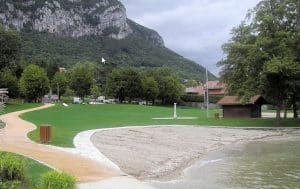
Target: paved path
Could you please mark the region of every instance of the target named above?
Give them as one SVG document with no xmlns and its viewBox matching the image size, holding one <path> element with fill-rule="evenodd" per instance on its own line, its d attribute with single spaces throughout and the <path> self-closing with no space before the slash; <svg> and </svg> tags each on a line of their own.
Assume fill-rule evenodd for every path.
<svg viewBox="0 0 300 189">
<path fill-rule="evenodd" d="M 128 176 L 124 177 L 115 177 L 97 182 L 88 183 L 82 184 L 80 184 L 76 187 L 79 189 L 155 189 L 155 188 L 144 183 L 132 177 Z"/>
<path fill-rule="evenodd" d="M 42 109 L 50 107 L 54 105 L 45 105 L 40 107 L 32 109 L 15 112 L 0 116 L 0 119 L 4 121 L 8 125 L 3 129 L 1 130 L 0 141 L 0 151 L 4 151 L 11 152 L 23 155 L 41 162 L 51 167 L 59 170 L 64 171 L 76 177 L 78 182 L 91 182 L 118 176 L 121 174 L 118 170 L 115 170 L 108 166 L 97 161 L 88 158 L 64 151 L 58 148 L 53 147 L 35 143 L 27 138 L 27 134 L 32 130 L 37 129 L 35 125 L 29 122 L 23 120 L 19 118 L 19 115 L 24 113 Z"/>
</svg>

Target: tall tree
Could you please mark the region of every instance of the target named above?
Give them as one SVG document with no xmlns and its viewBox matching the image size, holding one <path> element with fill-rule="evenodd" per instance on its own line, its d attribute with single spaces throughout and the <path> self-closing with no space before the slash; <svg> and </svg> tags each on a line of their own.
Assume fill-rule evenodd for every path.
<svg viewBox="0 0 300 189">
<path fill-rule="evenodd" d="M 198 86 L 198 82 L 195 80 L 188 80 L 185 85 L 187 87 L 194 87 Z"/>
<path fill-rule="evenodd" d="M 142 79 L 142 86 L 143 96 L 147 102 L 148 104 L 148 101 L 152 101 L 152 104 L 154 104 L 157 97 L 159 93 L 159 89 L 158 84 L 154 78 L 155 77 L 146 77 Z"/>
<path fill-rule="evenodd" d="M 2 72 L 0 72 L 0 88 L 7 88 L 9 93 L 9 95 L 11 98 L 15 98 L 18 97 L 19 93 L 18 79 L 17 78 L 10 70 L 5 70 Z"/>
<path fill-rule="evenodd" d="M 94 82 L 94 68 L 92 64 L 88 63 L 80 63 L 76 65 L 75 66 L 71 71 L 70 76 L 70 85 L 71 89 L 73 89 L 78 96 L 84 100 L 85 95 L 89 95 L 90 94 L 90 90 Z"/>
<path fill-rule="evenodd" d="M 238 27 L 233 29 L 231 41 L 223 45 L 223 49 L 227 57 L 218 63 L 222 66 L 221 79 L 226 83 L 230 93 L 239 95 L 245 103 L 250 97 L 256 94 L 264 94 L 269 101 L 273 102 L 277 107 L 277 118 L 280 118 L 280 111 L 287 100 L 293 94 L 294 86 L 290 81 L 296 81 L 299 65 L 297 48 L 299 40 L 299 31 L 297 28 L 297 19 L 299 7 L 299 0 L 262 0 L 248 15 L 249 20 L 243 23 Z"/>
<path fill-rule="evenodd" d="M 15 31 L 11 30 L 6 31 L 0 24 L 0 70 L 4 68 L 14 69 L 17 67 L 19 59 L 20 59 L 21 46 L 21 42 L 20 37 Z"/>
<path fill-rule="evenodd" d="M 178 102 L 179 99 L 182 93 L 182 87 L 177 78 L 172 76 L 168 76 L 161 78 L 162 79 L 158 82 L 159 84 L 159 93 L 158 98 L 161 99 L 162 103 L 165 104 L 171 104 L 177 102 Z"/>
<path fill-rule="evenodd" d="M 141 96 L 142 86 L 141 79 L 140 75 L 136 69 L 129 67 L 125 67 L 127 68 L 117 68 L 113 70 L 106 83 L 106 91 L 108 94 L 113 96 L 119 99 L 121 102 L 125 100 L 126 96 L 129 100 L 130 103 L 132 99 L 133 99 Z"/>
<path fill-rule="evenodd" d="M 59 97 L 59 101 L 61 97 L 64 93 L 65 93 L 68 86 L 68 81 L 65 73 L 63 72 L 56 72 L 54 76 L 52 81 L 51 82 L 51 86 L 53 91 L 56 91 L 56 93 Z"/>
<path fill-rule="evenodd" d="M 297 101 L 300 105 L 300 92 L 299 94 L 300 88 L 300 75 L 297 75 L 297 76 L 291 86 L 292 86 L 293 92 L 291 96 L 291 103 L 293 107 L 294 117 L 295 118 L 299 117 L 298 116 L 298 110 Z M 299 65 L 300 63 L 300 25 L 300 1 L 298 1 L 297 8 L 297 21 L 295 34 L 294 45 L 293 50 L 294 48 L 294 53 L 296 57 L 296 61 Z"/>
<path fill-rule="evenodd" d="M 91 94 L 94 98 L 95 99 L 99 97 L 100 96 L 100 92 L 99 88 L 96 84 L 93 84 L 92 88 L 91 86 Z"/>
<path fill-rule="evenodd" d="M 41 58 L 37 58 L 32 61 L 33 63 L 34 64 L 35 64 L 45 69 L 48 77 L 51 81 L 52 80 L 55 74 L 55 73 L 59 71 L 59 67 L 57 63 L 57 61 L 56 63 L 53 59 L 42 57 Z"/>
<path fill-rule="evenodd" d="M 36 65 L 30 65 L 27 66 L 22 74 L 20 81 L 20 90 L 23 95 L 28 101 L 33 102 L 38 102 L 43 96 L 49 92 L 50 86 L 49 80 L 47 77 L 46 71 L 42 68 Z"/>
<path fill-rule="evenodd" d="M 171 69 L 164 67 L 160 68 L 159 68 L 150 73 L 155 79 L 158 84 L 159 90 L 158 99 L 164 104 L 171 104 L 178 101 L 180 96 L 182 93 L 182 87 L 177 76 Z"/>
</svg>

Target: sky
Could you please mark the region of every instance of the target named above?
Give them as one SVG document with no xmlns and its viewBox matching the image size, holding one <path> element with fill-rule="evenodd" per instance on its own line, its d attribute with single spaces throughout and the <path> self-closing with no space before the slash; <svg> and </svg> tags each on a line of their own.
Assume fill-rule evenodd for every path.
<svg viewBox="0 0 300 189">
<path fill-rule="evenodd" d="M 157 31 L 163 38 L 166 46 L 179 54 L 200 64 L 216 75 L 218 76 L 220 69 L 215 64 L 224 57 L 221 46 L 230 39 L 230 32 L 232 28 L 240 24 L 242 20 L 244 20 L 248 10 L 254 7 L 260 0 L 120 0 L 125 6 L 127 10 L 128 19 L 129 18 L 142 25 L 148 27 Z"/>
</svg>

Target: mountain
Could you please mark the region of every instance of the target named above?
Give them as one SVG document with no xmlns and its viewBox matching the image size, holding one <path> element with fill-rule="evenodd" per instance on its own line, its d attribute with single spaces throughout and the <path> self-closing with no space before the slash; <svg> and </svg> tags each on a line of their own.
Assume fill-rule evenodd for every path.
<svg viewBox="0 0 300 189">
<path fill-rule="evenodd" d="M 164 46 L 163 38 L 155 31 L 142 26 L 127 18 L 125 7 L 117 0 L 16 0 L 0 0 L 0 23 L 6 28 L 13 28 L 20 32 L 23 42 L 22 52 L 26 61 L 33 61 L 46 59 L 57 63 L 61 66 L 69 67 L 79 61 L 99 61 L 104 56 L 107 60 L 121 66 L 150 67 L 158 67 L 167 66 L 179 74 L 182 79 L 195 79 L 204 81 L 205 69 L 201 66 L 177 54 Z M 210 79 L 217 79 L 211 72 L 209 75 Z"/>
</svg>

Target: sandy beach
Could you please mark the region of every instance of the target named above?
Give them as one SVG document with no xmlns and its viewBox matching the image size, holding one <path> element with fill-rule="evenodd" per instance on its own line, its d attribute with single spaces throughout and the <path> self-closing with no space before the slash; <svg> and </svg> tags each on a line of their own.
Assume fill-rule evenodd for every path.
<svg viewBox="0 0 300 189">
<path fill-rule="evenodd" d="M 264 140 L 285 138 L 294 135 L 300 136 L 300 129 L 241 129 L 197 127 L 180 127 L 155 127 L 133 128 L 124 128 L 100 131 L 94 134 L 91 139 L 93 143 L 103 154 L 120 167 L 122 171 L 142 181 L 155 180 L 165 181 L 178 178 L 182 173 L 184 169 L 192 165 L 210 152 L 220 150 L 229 144 L 248 142 L 254 140 Z"/>
</svg>

